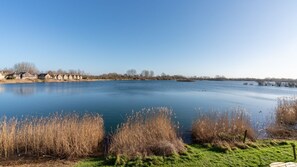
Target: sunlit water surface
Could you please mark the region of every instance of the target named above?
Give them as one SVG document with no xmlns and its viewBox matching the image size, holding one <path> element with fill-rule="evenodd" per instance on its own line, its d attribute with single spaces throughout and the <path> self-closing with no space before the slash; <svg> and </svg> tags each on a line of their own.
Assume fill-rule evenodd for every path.
<svg viewBox="0 0 297 167">
<path fill-rule="evenodd" d="M 254 124 L 259 124 L 269 121 L 277 104 L 277 98 L 287 96 L 293 96 L 297 94 L 297 89 L 293 88 L 267 87 L 260 87 L 254 82 L 248 82 L 254 85 L 243 85 L 244 82 L 238 81 L 205 81 L 187 82 L 165 81 L 100 81 L 96 82 L 81 82 L 57 83 L 10 84 L 0 85 L 0 115 L 10 117 L 35 116 L 45 116 L 57 112 L 67 113 L 72 112 L 82 113 L 86 112 L 99 113 L 103 116 L 105 123 L 105 127 L 107 131 L 114 130 L 116 125 L 124 121 L 127 115 L 134 111 L 138 111 L 144 108 L 159 107 L 169 107 L 175 114 L 175 120 L 179 122 L 181 132 L 186 140 L 188 140 L 190 127 L 194 120 L 202 112 L 208 112 L 212 110 L 221 111 L 225 111 L 232 108 L 239 107 L 244 108 L 250 116 Z"/>
</svg>

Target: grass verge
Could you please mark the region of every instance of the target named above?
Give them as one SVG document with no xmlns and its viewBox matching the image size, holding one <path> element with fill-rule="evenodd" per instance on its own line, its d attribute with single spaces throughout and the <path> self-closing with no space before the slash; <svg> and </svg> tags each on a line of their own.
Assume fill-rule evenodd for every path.
<svg viewBox="0 0 297 167">
<path fill-rule="evenodd" d="M 291 143 L 297 144 L 297 141 L 287 141 L 265 140 L 260 140 L 251 145 L 246 149 L 238 149 L 228 152 L 222 152 L 211 146 L 207 147 L 201 145 L 195 144 L 191 145 L 187 145 L 187 150 L 184 154 L 169 156 L 152 156 L 141 158 L 136 159 L 128 161 L 121 166 L 162 166 L 166 167 L 173 166 L 181 167 L 190 166 L 218 166 L 222 167 L 227 166 L 241 167 L 250 166 L 269 166 L 270 163 L 278 161 L 285 162 L 294 161 Z M 110 157 L 106 159 L 104 158 L 96 158 L 86 159 L 76 164 L 76 167 L 84 167 L 107 166 L 114 166 L 117 159 L 117 157 Z"/>
</svg>

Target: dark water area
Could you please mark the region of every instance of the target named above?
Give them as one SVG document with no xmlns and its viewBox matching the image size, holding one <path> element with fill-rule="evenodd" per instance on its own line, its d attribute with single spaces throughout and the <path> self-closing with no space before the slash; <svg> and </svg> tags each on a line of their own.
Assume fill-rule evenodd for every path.
<svg viewBox="0 0 297 167">
<path fill-rule="evenodd" d="M 297 94 L 297 89 L 293 88 L 273 87 L 260 87 L 254 82 L 248 82 L 254 85 L 245 85 L 240 81 L 205 81 L 187 82 L 165 81 L 100 81 L 96 82 L 81 82 L 57 83 L 10 84 L 0 85 L 0 116 L 12 117 L 35 116 L 46 116 L 58 112 L 69 113 L 73 112 L 82 113 L 88 112 L 101 114 L 104 118 L 106 131 L 115 130 L 116 125 L 125 121 L 126 115 L 144 108 L 161 107 L 167 107 L 173 110 L 174 114 L 174 120 L 180 123 L 180 130 L 186 141 L 189 140 L 189 132 L 191 125 L 201 112 L 208 112 L 212 110 L 221 111 L 225 111 L 232 108 L 239 107 L 244 108 L 250 116 L 254 124 L 260 124 L 269 121 L 272 117 L 275 108 L 277 104 L 277 98 L 282 97 L 293 96 Z"/>
</svg>

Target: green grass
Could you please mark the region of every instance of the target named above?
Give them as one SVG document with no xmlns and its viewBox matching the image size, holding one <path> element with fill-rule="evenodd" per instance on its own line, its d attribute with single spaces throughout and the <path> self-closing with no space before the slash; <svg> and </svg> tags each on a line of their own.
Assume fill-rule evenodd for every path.
<svg viewBox="0 0 297 167">
<path fill-rule="evenodd" d="M 188 166 L 237 166 L 269 166 L 270 163 L 279 161 L 284 162 L 294 161 L 293 153 L 291 143 L 297 144 L 297 141 L 286 141 L 282 142 L 269 140 L 262 140 L 254 144 L 250 144 L 247 149 L 237 149 L 230 151 L 223 151 L 223 152 L 219 149 L 210 146 L 194 145 L 187 145 L 187 152 L 181 155 L 176 155 L 168 157 L 156 156 L 151 156 L 144 159 L 138 158 L 128 161 L 122 157 L 96 158 L 85 159 L 85 160 L 79 162 L 76 167 L 115 166 L 171 166 L 183 167 Z"/>
</svg>

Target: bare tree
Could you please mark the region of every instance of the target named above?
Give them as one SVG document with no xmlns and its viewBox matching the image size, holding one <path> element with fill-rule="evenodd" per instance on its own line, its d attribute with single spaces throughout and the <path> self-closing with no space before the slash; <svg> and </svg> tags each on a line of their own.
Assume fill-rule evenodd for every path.
<svg viewBox="0 0 297 167">
<path fill-rule="evenodd" d="M 151 70 L 149 73 L 150 78 L 151 77 L 154 77 L 154 71 Z"/>
<path fill-rule="evenodd" d="M 58 72 L 56 73 L 61 74 L 65 74 L 67 72 L 61 69 L 60 69 L 56 71 Z"/>
<path fill-rule="evenodd" d="M 78 74 L 77 73 L 77 71 L 75 70 L 69 70 L 68 73 L 72 75 Z"/>
<path fill-rule="evenodd" d="M 141 74 L 142 77 L 149 77 L 150 72 L 147 70 L 143 70 Z"/>
<path fill-rule="evenodd" d="M 126 74 L 129 76 L 136 76 L 137 75 L 137 71 L 134 69 L 129 69 L 131 70 L 127 70 Z"/>
<path fill-rule="evenodd" d="M 28 72 L 32 74 L 34 74 L 38 73 L 38 69 L 36 67 L 33 63 L 23 62 L 19 63 L 18 63 L 14 65 L 14 71 L 17 72 Z"/>
<path fill-rule="evenodd" d="M 9 74 L 14 72 L 14 69 L 10 68 L 3 68 L 5 69 L 1 69 L 0 71 L 4 73 L 5 74 Z"/>
<path fill-rule="evenodd" d="M 163 77 L 167 76 L 163 71 L 161 74 L 162 78 Z"/>
</svg>

